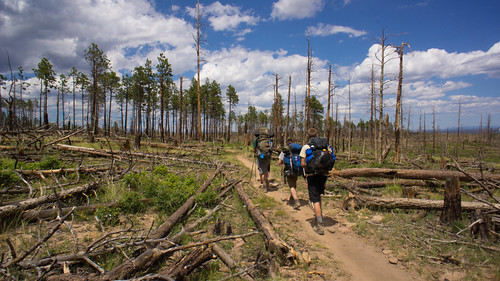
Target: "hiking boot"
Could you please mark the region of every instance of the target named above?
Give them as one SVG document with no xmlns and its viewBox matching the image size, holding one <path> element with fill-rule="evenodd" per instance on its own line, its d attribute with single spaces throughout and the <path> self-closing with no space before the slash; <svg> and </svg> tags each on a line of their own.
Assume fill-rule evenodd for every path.
<svg viewBox="0 0 500 281">
<path fill-rule="evenodd" d="M 299 210 L 300 206 L 301 206 L 299 201 L 298 200 L 294 202 L 293 207 L 295 210 Z"/>
<path fill-rule="evenodd" d="M 322 223 L 317 223 L 317 224 L 313 226 L 314 231 L 320 235 L 324 235 L 324 227 Z"/>
</svg>

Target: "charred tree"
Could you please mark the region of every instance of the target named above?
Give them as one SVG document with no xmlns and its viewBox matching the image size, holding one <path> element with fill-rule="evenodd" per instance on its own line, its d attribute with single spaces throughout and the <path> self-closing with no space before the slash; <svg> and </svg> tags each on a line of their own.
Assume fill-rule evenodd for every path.
<svg viewBox="0 0 500 281">
<path fill-rule="evenodd" d="M 460 183 L 458 177 L 450 177 L 446 179 L 446 184 L 444 192 L 444 204 L 442 213 L 440 219 L 441 222 L 446 223 L 450 223 L 454 221 L 458 221 L 462 220 L 461 217 L 462 210 L 461 209 L 461 196 L 459 186 L 460 188 Z"/>
</svg>

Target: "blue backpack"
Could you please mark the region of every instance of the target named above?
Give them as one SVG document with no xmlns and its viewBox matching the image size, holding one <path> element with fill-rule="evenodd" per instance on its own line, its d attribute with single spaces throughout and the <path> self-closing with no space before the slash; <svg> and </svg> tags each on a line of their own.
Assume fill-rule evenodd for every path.
<svg viewBox="0 0 500 281">
<path fill-rule="evenodd" d="M 298 144 L 294 143 L 291 143 L 288 147 L 288 149 L 283 149 L 284 157 L 284 170 L 286 175 L 303 175 L 303 170 L 301 166 L 301 160 L 299 155 L 302 148 L 302 146 Z"/>
</svg>

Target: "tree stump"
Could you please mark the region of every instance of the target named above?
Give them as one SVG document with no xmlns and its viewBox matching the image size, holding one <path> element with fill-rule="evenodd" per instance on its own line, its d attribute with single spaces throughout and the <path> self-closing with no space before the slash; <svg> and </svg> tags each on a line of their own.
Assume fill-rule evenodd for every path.
<svg viewBox="0 0 500 281">
<path fill-rule="evenodd" d="M 475 211 L 471 213 L 471 224 L 473 224 L 470 229 L 473 236 L 473 237 L 478 238 L 478 236 L 481 240 L 486 241 L 489 239 L 490 235 L 489 236 L 490 230 L 493 230 L 492 221 L 492 219 L 488 214 L 481 210 L 475 210 Z"/>
<path fill-rule="evenodd" d="M 462 212 L 461 207 L 461 196 L 459 187 L 460 183 L 458 177 L 450 177 L 446 179 L 446 184 L 444 192 L 444 204 L 443 209 L 440 220 L 444 223 L 449 223 L 453 221 L 458 221 L 462 220 L 461 215 Z"/>
</svg>

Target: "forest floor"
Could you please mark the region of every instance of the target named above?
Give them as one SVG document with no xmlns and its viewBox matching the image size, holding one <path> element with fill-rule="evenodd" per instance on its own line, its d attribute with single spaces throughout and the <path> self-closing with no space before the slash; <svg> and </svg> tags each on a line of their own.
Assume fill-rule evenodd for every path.
<svg viewBox="0 0 500 281">
<path fill-rule="evenodd" d="M 415 273 L 408 270 L 409 264 L 404 264 L 395 257 L 390 250 L 379 248 L 355 233 L 351 228 L 353 224 L 347 221 L 347 212 L 341 208 L 341 200 L 323 200 L 323 213 L 325 229 L 325 235 L 318 235 L 313 229 L 314 215 L 308 199 L 307 191 L 304 179 L 299 179 L 297 191 L 301 206 L 298 211 L 288 204 L 290 195 L 289 188 L 279 180 L 280 176 L 270 173 L 271 190 L 264 194 L 279 203 L 279 208 L 285 211 L 276 216 L 276 210 L 263 210 L 264 214 L 268 217 L 277 231 L 289 243 L 307 260 L 311 260 L 301 273 L 297 269 L 284 267 L 280 268 L 280 274 L 287 279 L 302 280 L 419 280 Z M 256 172 L 255 165 L 251 165 L 253 160 L 244 155 L 240 155 L 236 158 L 249 169 L 255 168 L 251 174 L 250 184 L 260 192 L 264 192 L 259 179 L 255 176 Z M 455 280 L 452 276 L 442 277 L 442 280 Z M 371 220 L 375 223 L 382 218 L 375 216 Z"/>
</svg>

